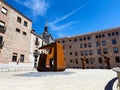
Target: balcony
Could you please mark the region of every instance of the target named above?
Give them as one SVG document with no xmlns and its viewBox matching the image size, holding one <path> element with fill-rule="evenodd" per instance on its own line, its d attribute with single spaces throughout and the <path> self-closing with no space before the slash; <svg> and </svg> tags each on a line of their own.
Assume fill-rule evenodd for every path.
<svg viewBox="0 0 120 90">
<path fill-rule="evenodd" d="M 5 33 L 6 29 L 6 27 L 5 26 L 1 26 L 0 24 L 0 31 L 1 33 Z"/>
<path fill-rule="evenodd" d="M 0 44 L 0 48 L 1 50 L 4 44 L 4 42 L 1 42 Z"/>
<path fill-rule="evenodd" d="M 39 45 L 39 41 L 35 41 L 35 45 Z"/>
</svg>

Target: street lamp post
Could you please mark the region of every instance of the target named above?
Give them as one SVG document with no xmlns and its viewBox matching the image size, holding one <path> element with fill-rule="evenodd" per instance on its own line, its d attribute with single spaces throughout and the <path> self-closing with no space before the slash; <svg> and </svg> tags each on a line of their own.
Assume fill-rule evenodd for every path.
<svg viewBox="0 0 120 90">
<path fill-rule="evenodd" d="M 34 68 L 37 68 L 37 59 L 40 53 L 37 49 L 35 49 L 34 54 Z"/>
</svg>

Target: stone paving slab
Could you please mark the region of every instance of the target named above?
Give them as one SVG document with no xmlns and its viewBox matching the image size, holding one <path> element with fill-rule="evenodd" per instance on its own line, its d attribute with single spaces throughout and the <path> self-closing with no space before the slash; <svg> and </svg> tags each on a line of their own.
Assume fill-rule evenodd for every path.
<svg viewBox="0 0 120 90">
<path fill-rule="evenodd" d="M 88 69 L 84 70 L 80 69 L 67 69 L 66 71 L 62 72 L 38 72 L 34 70 L 35 71 L 27 71 L 9 72 L 0 72 L 0 90 L 117 90 L 116 87 L 117 87 L 116 82 L 118 80 L 113 81 L 112 79 L 116 78 L 117 76 L 115 72 L 111 70 L 99 69 Z M 109 83 L 111 84 L 110 88 L 108 84 Z M 107 88 L 105 87 L 108 86 Z"/>
</svg>

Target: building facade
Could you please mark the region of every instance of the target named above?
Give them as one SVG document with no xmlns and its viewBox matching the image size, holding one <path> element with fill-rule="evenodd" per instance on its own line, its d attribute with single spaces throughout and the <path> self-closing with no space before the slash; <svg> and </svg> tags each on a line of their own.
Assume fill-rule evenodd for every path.
<svg viewBox="0 0 120 90">
<path fill-rule="evenodd" d="M 47 53 L 47 51 L 39 50 L 38 48 L 42 46 L 53 42 L 53 40 L 51 34 L 48 33 L 48 28 L 46 25 L 44 28 L 44 33 L 40 35 L 36 34 L 32 29 L 32 21 L 27 17 L 14 8 L 8 4 L 3 0 L 0 0 L 0 71 L 7 71 L 22 70 L 33 69 L 33 66 L 34 68 L 36 63 L 36 66 L 41 52 Z M 35 59 L 35 55 L 37 50 L 38 54 L 38 57 L 36 61 Z"/>
<path fill-rule="evenodd" d="M 18 62 L 27 62 L 25 63 L 29 62 L 30 45 L 30 34 L 32 33 L 30 33 L 32 26 L 32 21 L 28 18 L 19 12 L 11 6 L 6 3 L 7 2 L 1 1 L 0 2 L 0 63 Z"/>
<path fill-rule="evenodd" d="M 85 57 L 87 58 L 86 63 L 86 67 L 89 68 L 106 68 L 107 66 L 107 64 L 105 62 L 105 57 L 106 57 L 110 58 L 109 63 L 110 61 L 110 66 L 111 68 L 116 66 L 120 66 L 120 27 L 116 28 L 113 28 L 99 31 L 91 33 L 80 35 L 69 37 L 62 38 L 56 39 L 56 41 L 62 44 L 64 49 L 66 64 L 67 67 L 70 68 L 80 68 L 82 67 L 82 63 L 81 58 Z"/>
<path fill-rule="evenodd" d="M 38 49 L 38 48 L 48 44 L 48 43 L 42 36 L 37 34 L 33 31 L 31 31 L 30 45 L 30 62 L 32 63 L 36 63 L 37 65 L 39 58 L 40 55 L 39 54 L 43 52 L 45 52 L 45 51 Z M 35 54 L 34 56 L 35 52 L 36 50 L 38 53 L 37 61 L 35 61 Z"/>
</svg>

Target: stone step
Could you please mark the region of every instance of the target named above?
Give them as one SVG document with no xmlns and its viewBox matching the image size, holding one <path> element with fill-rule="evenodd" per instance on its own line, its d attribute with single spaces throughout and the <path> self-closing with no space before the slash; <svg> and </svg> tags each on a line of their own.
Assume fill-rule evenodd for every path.
<svg viewBox="0 0 120 90">
<path fill-rule="evenodd" d="M 11 63 L 7 64 L 0 64 L 0 72 L 2 72 L 9 71 L 7 72 L 12 71 L 20 71 L 33 70 L 34 68 L 34 63 L 20 63 L 18 64 L 14 63 Z"/>
</svg>

